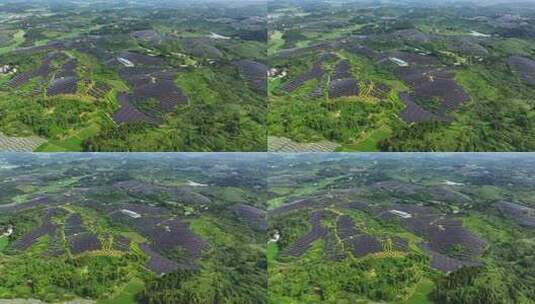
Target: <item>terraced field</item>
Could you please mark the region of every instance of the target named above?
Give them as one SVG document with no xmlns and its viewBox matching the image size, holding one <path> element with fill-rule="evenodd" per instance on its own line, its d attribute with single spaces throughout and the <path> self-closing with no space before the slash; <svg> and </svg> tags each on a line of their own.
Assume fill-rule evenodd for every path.
<svg viewBox="0 0 535 304">
<path fill-rule="evenodd" d="M 376 5 L 366 2 L 352 2 L 342 5 L 332 2 L 268 1 L 269 36 L 276 40 L 270 46 L 268 135 L 289 139 L 304 144 L 325 140 L 339 144 L 342 151 L 532 151 L 535 147 L 532 124 L 513 123 L 518 117 L 529 122 L 534 111 L 531 100 L 534 93 L 533 79 L 535 46 L 533 42 L 535 11 L 520 4 L 477 6 L 402 1 L 398 3 Z M 378 130 L 382 130 L 382 136 L 371 136 Z M 365 146 L 360 144 L 364 138 L 370 138 Z M 498 129 L 493 124 L 507 127 Z"/>
<path fill-rule="evenodd" d="M 261 198 L 265 195 L 260 175 L 265 159 L 245 156 L 238 158 L 214 158 L 209 155 L 181 154 L 155 156 L 151 154 L 112 154 L 100 153 L 91 157 L 82 157 L 78 154 L 0 154 L 0 182 L 2 190 L 0 203 L 0 301 L 16 299 L 22 303 L 129 303 L 190 303 L 197 300 L 209 303 L 225 302 L 266 303 L 265 251 L 263 246 L 268 223 Z M 228 186 L 232 172 L 240 171 L 245 181 L 235 180 Z M 202 167 L 208 164 L 218 168 L 207 173 Z M 191 186 L 192 180 L 198 181 L 203 187 Z M 176 164 L 186 170 L 175 170 Z"/>
<path fill-rule="evenodd" d="M 524 199 L 533 192 L 530 187 L 535 181 L 530 175 L 535 168 L 534 155 L 496 154 L 442 154 L 438 153 L 414 154 L 362 154 L 313 153 L 296 155 L 274 155 L 270 164 L 268 186 L 272 201 L 278 201 L 268 209 L 269 228 L 268 261 L 269 299 L 270 303 L 429 303 L 476 303 L 482 299 L 487 303 L 535 302 L 530 288 L 524 289 L 533 278 L 533 265 L 521 263 L 532 256 L 528 251 L 533 250 L 533 199 Z M 495 196 L 481 196 L 482 190 L 490 186 L 500 192 Z M 524 266 L 511 267 L 516 262 Z"/>
<path fill-rule="evenodd" d="M 39 147 L 39 151 L 49 152 L 68 151 L 253 151 L 266 150 L 265 125 L 266 105 L 265 27 L 264 6 L 255 3 L 235 6 L 227 3 L 219 3 L 215 7 L 191 6 L 187 3 L 147 3 L 142 1 L 98 3 L 84 3 L 68 0 L 65 6 L 57 6 L 54 1 L 46 0 L 0 6 L 0 65 L 5 71 L 0 74 L 0 131 L 10 137 L 37 136 L 46 139 L 47 143 Z"/>
</svg>

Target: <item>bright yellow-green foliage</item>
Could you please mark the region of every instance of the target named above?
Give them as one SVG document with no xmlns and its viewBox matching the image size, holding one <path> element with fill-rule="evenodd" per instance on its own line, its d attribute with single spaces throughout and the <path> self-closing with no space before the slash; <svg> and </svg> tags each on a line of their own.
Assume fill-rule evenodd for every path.
<svg viewBox="0 0 535 304">
<path fill-rule="evenodd" d="M 352 145 L 347 145 L 338 150 L 341 152 L 359 151 L 364 152 L 376 152 L 380 151 L 380 147 L 378 145 L 379 142 L 389 137 L 391 131 L 386 125 L 385 127 L 374 130 L 364 136 L 364 139 L 359 142 Z"/>
<path fill-rule="evenodd" d="M 9 242 L 7 238 L 8 237 L 0 237 L 0 252 L 7 246 Z"/>
<path fill-rule="evenodd" d="M 332 141 L 343 144 L 339 151 L 380 151 L 379 143 L 390 136 L 391 130 L 399 127 L 402 123 L 396 115 L 404 106 L 397 96 L 397 92 L 407 90 L 406 86 L 392 76 L 390 72 L 378 68 L 370 60 L 345 52 L 339 52 L 337 56 L 349 60 L 354 75 L 358 75 L 361 93 L 357 96 L 332 99 L 325 96 L 318 98 L 312 98 L 310 94 L 318 84 L 318 80 L 311 80 L 290 94 L 277 91 L 281 81 L 285 82 L 306 70 L 310 66 L 302 60 L 316 60 L 312 56 L 290 62 L 292 67 L 287 78 L 283 80 L 279 79 L 270 82 L 270 90 L 268 120 L 269 134 L 275 136 L 286 137 L 299 142 L 315 142 L 325 140 Z M 392 90 L 385 99 L 374 97 L 371 93 L 376 85 L 380 83 L 388 85 Z M 326 63 L 327 69 L 334 69 L 333 63 Z"/>
<path fill-rule="evenodd" d="M 404 303 L 409 299 L 426 299 L 432 288 L 421 282 L 428 282 L 432 273 L 428 269 L 428 260 L 418 246 L 423 240 L 394 224 L 388 225 L 361 211 L 333 206 L 324 208 L 325 212 L 321 222 L 322 227 L 332 232 L 335 236 L 334 240 L 336 244 L 327 251 L 324 239 L 317 239 L 303 255 L 296 257 L 285 255 L 284 250 L 298 238 L 311 229 L 307 219 L 309 215 L 307 211 L 295 211 L 291 213 L 270 218 L 270 224 L 279 230 L 282 238 L 276 243 L 268 243 L 268 270 L 269 286 L 268 291 L 270 303 L 358 303 L 381 302 Z M 375 236 L 382 240 L 384 252 L 358 257 L 354 256 L 341 240 L 336 237 L 337 220 L 340 215 L 349 215 L 357 225 L 359 233 Z M 408 241 L 408 251 L 404 252 L 395 250 L 391 241 L 395 238 L 402 238 Z M 341 259 L 332 259 L 333 250 L 343 254 Z M 406 303 L 420 303 L 411 301 Z"/>
<path fill-rule="evenodd" d="M 433 302 L 429 299 L 429 295 L 433 290 L 435 286 L 432 280 L 425 278 L 420 282 L 419 282 L 415 289 L 413 293 L 407 300 L 404 304 L 432 304 Z"/>
<path fill-rule="evenodd" d="M 355 303 L 358 299 L 364 303 L 370 300 L 400 301 L 407 298 L 424 274 L 424 268 L 417 256 L 390 257 L 386 255 L 382 256 L 370 256 L 358 259 L 349 256 L 340 261 L 330 261 L 324 256 L 324 241 L 316 241 L 312 247 L 303 255 L 297 258 L 282 258 L 268 267 L 269 287 L 268 291 L 269 297 L 269 303 Z"/>
<path fill-rule="evenodd" d="M 130 239 L 134 242 L 137 243 L 143 243 L 147 242 L 147 239 L 135 232 L 131 232 L 125 231 L 127 232 L 121 232 L 121 235 Z"/>
<path fill-rule="evenodd" d="M 279 31 L 276 31 L 272 32 L 269 38 L 268 47 L 268 55 L 275 53 L 280 49 L 281 49 L 284 44 L 284 39 L 282 39 L 282 37 L 283 33 Z"/>
<path fill-rule="evenodd" d="M 492 216 L 486 216 L 475 214 L 471 215 L 463 218 L 463 225 L 473 231 L 477 233 L 481 236 L 493 242 L 498 242 L 505 241 L 510 237 L 510 233 L 506 230 L 512 230 L 505 225 L 499 225 L 500 221 Z"/>
<path fill-rule="evenodd" d="M 209 84 L 211 82 L 217 81 L 217 76 L 210 69 L 206 68 L 200 68 L 188 73 L 183 73 L 178 76 L 176 80 L 176 84 L 182 89 L 184 90 L 184 94 L 190 98 L 191 102 L 198 103 L 206 103 L 211 104 L 217 102 L 218 93 L 211 88 Z"/>
<path fill-rule="evenodd" d="M 271 199 L 267 202 L 268 209 L 272 209 L 276 208 L 280 206 L 284 203 L 285 199 L 284 197 L 279 197 Z"/>
<path fill-rule="evenodd" d="M 200 217 L 190 222 L 190 229 L 195 233 L 203 237 L 209 238 L 215 241 L 220 244 L 230 244 L 236 241 L 232 235 L 224 232 L 218 225 L 215 221 L 208 217 Z"/>
<path fill-rule="evenodd" d="M 99 301 L 98 304 L 131 304 L 138 303 L 136 295 L 143 290 L 144 285 L 143 281 L 137 278 L 133 278 L 130 282 L 128 282 L 116 296 L 109 299 Z"/>
<path fill-rule="evenodd" d="M 481 68 L 476 67 L 472 67 L 472 68 L 459 71 L 456 75 L 456 78 L 463 87 L 467 89 L 468 93 L 472 96 L 477 96 L 478 99 L 487 100 L 495 100 L 498 98 L 500 93 L 498 88 L 485 79 L 486 71 Z"/>
<path fill-rule="evenodd" d="M 21 29 L 14 33 L 12 41 L 12 44 L 8 46 L 0 48 L 0 54 L 8 53 L 9 52 L 21 45 L 24 42 L 25 38 L 24 40 L 25 31 Z"/>
<path fill-rule="evenodd" d="M 268 266 L 275 262 L 276 259 L 278 254 L 279 254 L 279 250 L 278 246 L 276 242 L 270 242 L 267 244 L 266 257 L 267 255 Z"/>
<path fill-rule="evenodd" d="M 274 79 L 269 82 L 270 104 L 268 123 L 269 134 L 280 137 L 286 137 L 299 142 L 314 142 L 324 139 L 341 144 L 339 151 L 529 151 L 535 150 L 535 112 L 532 101 L 535 90 L 507 63 L 510 56 L 534 57 L 535 45 L 528 37 L 529 28 L 514 33 L 479 22 L 475 18 L 459 18 L 460 8 L 449 8 L 442 11 L 421 11 L 407 18 L 403 9 L 388 7 L 380 14 L 373 12 L 364 12 L 353 6 L 301 10 L 289 5 L 282 5 L 273 12 L 270 58 L 273 66 L 287 70 L 289 75 L 284 79 Z M 426 100 L 425 94 L 417 94 L 416 103 L 446 119 L 441 122 L 435 121 L 407 124 L 398 118 L 404 107 L 397 97 L 398 93 L 412 90 L 400 81 L 405 71 L 380 60 L 398 51 L 406 52 L 437 59 L 437 65 L 410 61 L 411 68 L 422 71 L 440 68 L 456 73 L 455 80 L 472 98 L 453 110 L 436 111 L 437 99 Z M 361 99 L 352 101 L 360 105 L 360 112 L 340 106 L 338 101 L 326 102 L 326 97 L 312 98 L 310 94 L 315 86 L 314 80 L 292 93 L 281 92 L 279 84 L 296 78 L 310 68 L 321 53 L 336 53 L 339 57 L 350 61 L 353 74 L 359 82 Z M 373 85 L 381 83 L 392 88 L 390 98 L 379 98 L 381 103 L 375 107 L 365 107 L 361 102 L 368 99 Z M 276 50 L 305 47 L 319 44 L 319 50 L 313 48 L 281 52 Z M 327 75 L 332 75 L 332 63 L 324 65 Z M 392 22 L 383 21 L 384 13 L 392 18 Z M 397 105 L 387 107 L 388 101 L 398 101 Z M 348 121 L 344 113 L 354 120 Z M 288 24 L 300 24 L 294 28 Z M 366 47 L 359 51 L 358 46 Z"/>
</svg>

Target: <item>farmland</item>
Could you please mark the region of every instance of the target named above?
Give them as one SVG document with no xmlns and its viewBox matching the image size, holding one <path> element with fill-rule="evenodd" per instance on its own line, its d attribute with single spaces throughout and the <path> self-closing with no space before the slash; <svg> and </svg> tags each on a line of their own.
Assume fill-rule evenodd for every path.
<svg viewBox="0 0 535 304">
<path fill-rule="evenodd" d="M 535 92 L 535 11 L 530 3 L 495 3 L 480 5 L 473 1 L 317 1 L 268 1 L 268 25 L 269 89 L 268 136 L 294 142 L 282 151 L 294 151 L 296 146 L 302 151 L 311 151 L 316 143 L 328 141 L 337 144 L 336 151 L 532 151 L 535 147 L 533 116 L 535 113 L 533 99 Z M 277 141 L 268 150 L 281 151 Z"/>
<path fill-rule="evenodd" d="M 534 154 L 383 154 L 379 153 L 365 154 L 322 153 L 318 154 L 281 154 L 271 156 L 268 177 L 269 200 L 268 217 L 270 239 L 268 245 L 268 303 L 401 303 L 408 304 L 431 303 L 535 303 L 534 293 L 535 205 L 533 194 L 535 159 Z"/>
<path fill-rule="evenodd" d="M 265 178 L 260 174 L 264 169 L 264 157 L 256 155 L 142 154 L 100 154 L 88 156 L 81 154 L 0 154 L 0 273 L 0 302 L 23 300 L 56 303 L 74 302 L 79 303 L 266 303 L 265 233 L 267 229 L 265 206 Z"/>
<path fill-rule="evenodd" d="M 215 7 L 209 4 L 184 1 L 121 1 L 94 2 L 66 1 L 63 6 L 51 1 L 12 1 L 0 5 L 0 74 L 0 135 L 16 143 L 0 144 L 0 151 L 19 149 L 18 142 L 27 138 L 40 144 L 21 143 L 25 150 L 47 152 L 70 151 L 265 151 L 266 85 L 265 6 L 252 2 L 219 2 Z"/>
</svg>

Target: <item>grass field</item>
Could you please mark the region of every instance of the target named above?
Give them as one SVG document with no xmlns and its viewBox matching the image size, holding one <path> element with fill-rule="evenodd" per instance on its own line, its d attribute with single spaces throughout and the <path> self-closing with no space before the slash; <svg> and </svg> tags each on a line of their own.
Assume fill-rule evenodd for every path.
<svg viewBox="0 0 535 304">
<path fill-rule="evenodd" d="M 2 54 L 10 52 L 14 49 L 16 48 L 24 42 L 25 38 L 24 39 L 25 32 L 24 30 L 20 30 L 14 34 L 13 37 L 13 43 L 10 45 L 6 47 L 0 48 L 0 54 Z"/>
<path fill-rule="evenodd" d="M 281 49 L 285 42 L 283 38 L 282 39 L 283 33 L 279 31 L 275 31 L 270 35 L 268 45 L 268 55 L 276 53 L 277 51 Z"/>
<path fill-rule="evenodd" d="M 376 152 L 380 151 L 379 145 L 378 145 L 380 141 L 389 137 L 392 131 L 386 126 L 378 129 L 373 130 L 368 134 L 366 138 L 359 142 L 355 144 L 351 145 L 344 145 L 336 151 L 343 152 L 357 151 L 362 152 Z"/>
<path fill-rule="evenodd" d="M 0 237 L 0 253 L 8 244 L 8 239 L 5 237 Z"/>
<path fill-rule="evenodd" d="M 421 281 L 417 286 L 413 294 L 412 295 L 404 304 L 429 304 L 433 303 L 428 297 L 428 296 L 432 291 L 434 288 L 434 282 L 429 279 L 426 278 L 421 280 Z"/>
<path fill-rule="evenodd" d="M 273 263 L 275 260 L 279 252 L 279 248 L 276 242 L 269 242 L 267 246 L 267 250 L 266 253 L 268 264 Z"/>
<path fill-rule="evenodd" d="M 281 85 L 283 81 L 282 78 L 277 78 L 270 80 L 268 83 L 268 92 L 273 92 L 278 89 Z"/>
<path fill-rule="evenodd" d="M 280 206 L 284 203 L 285 199 L 284 197 L 277 197 L 272 199 L 267 202 L 268 209 L 272 209 L 276 208 Z"/>
<path fill-rule="evenodd" d="M 60 140 L 52 140 L 44 144 L 38 148 L 36 152 L 65 152 L 69 151 L 74 152 L 83 152 L 83 149 L 82 145 L 84 140 L 88 138 L 97 134 L 99 130 L 98 124 L 95 124 L 79 130 L 72 130 L 72 135 L 64 139 Z"/>
<path fill-rule="evenodd" d="M 136 294 L 143 290 L 144 286 L 143 281 L 137 278 L 133 278 L 128 284 L 127 283 L 121 292 L 116 296 L 112 298 L 98 302 L 98 304 L 128 304 L 137 303 L 136 298 Z"/>
</svg>

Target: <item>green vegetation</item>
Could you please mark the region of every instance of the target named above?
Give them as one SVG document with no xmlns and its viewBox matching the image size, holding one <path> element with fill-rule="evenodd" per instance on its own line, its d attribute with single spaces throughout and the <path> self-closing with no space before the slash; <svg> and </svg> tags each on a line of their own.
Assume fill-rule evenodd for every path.
<svg viewBox="0 0 535 304">
<path fill-rule="evenodd" d="M 280 49 L 281 49 L 285 42 L 283 38 L 283 33 L 279 31 L 275 31 L 269 36 L 268 47 L 268 54 L 272 54 L 276 52 Z"/>
<path fill-rule="evenodd" d="M 202 68 L 180 74 L 176 80 L 176 84 L 183 89 L 184 93 L 189 98 L 189 104 L 180 108 L 167 116 L 169 123 L 156 127 L 145 123 L 137 124 L 128 124 L 117 126 L 109 124 L 105 124 L 100 133 L 84 142 L 84 149 L 94 151 L 247 151 L 260 151 L 265 150 L 265 137 L 259 136 L 265 129 L 265 116 L 266 110 L 262 96 L 253 93 L 242 84 L 234 70 L 228 67 L 224 67 L 214 71 L 214 69 Z M 231 102 L 220 105 L 221 100 L 231 100 Z"/>
<path fill-rule="evenodd" d="M 2 252 L 7 246 L 9 242 L 8 238 L 6 237 L 0 237 L 0 252 Z"/>
<path fill-rule="evenodd" d="M 414 292 L 410 298 L 404 303 L 409 304 L 430 304 L 434 303 L 429 299 L 429 297 L 435 286 L 433 282 L 429 279 L 423 279 L 416 287 L 415 291 Z"/>
<path fill-rule="evenodd" d="M 15 140 L 20 137 L 46 142 L 37 148 L 27 144 L 23 149 L 41 152 L 126 151 L 266 151 L 265 125 L 267 109 L 265 95 L 254 74 L 264 75 L 263 70 L 254 70 L 257 63 L 261 68 L 266 56 L 266 43 L 265 23 L 259 19 L 264 9 L 260 4 L 230 9 L 227 3 L 218 4 L 214 7 L 190 6 L 185 3 L 162 4 L 137 1 L 126 4 L 113 1 L 105 4 L 87 4 L 70 2 L 69 6 L 45 5 L 41 3 L 16 4 L 0 8 L 0 13 L 5 22 L 0 25 L 0 66 L 8 65 L 10 70 L 0 76 L 0 132 L 9 139 Z"/>
<path fill-rule="evenodd" d="M 279 252 L 279 250 L 278 246 L 275 242 L 271 242 L 267 244 L 266 255 L 268 263 L 268 266 L 271 262 L 272 264 L 276 259 Z"/>
<path fill-rule="evenodd" d="M 405 86 L 394 78 L 387 70 L 375 68 L 370 61 L 344 52 L 336 53 L 340 58 L 346 58 L 353 65 L 354 73 L 367 84 L 362 83 L 359 87 L 359 94 L 355 96 L 339 98 L 330 98 L 326 95 L 314 99 L 310 95 L 318 84 L 318 81 L 310 81 L 291 94 L 285 94 L 280 91 L 280 83 L 287 81 L 278 78 L 275 83 L 270 83 L 270 90 L 271 94 L 268 121 L 269 133 L 274 136 L 287 137 L 299 142 L 315 142 L 323 140 L 332 141 L 343 144 L 339 151 L 378 151 L 380 142 L 390 136 L 392 129 L 397 129 L 400 124 L 397 112 L 404 107 L 395 93 L 406 90 Z M 381 98 L 373 93 L 373 89 L 382 83 L 387 83 L 396 89 Z M 277 65 L 287 64 L 285 61 L 274 60 Z M 293 59 L 289 59 L 293 68 L 296 64 Z"/>
<path fill-rule="evenodd" d="M 273 194 L 270 202 L 269 235 L 280 237 L 267 245 L 269 303 L 402 303 L 406 304 L 455 303 L 491 303 L 495 304 L 534 303 L 533 289 L 534 216 L 533 182 L 530 177 L 535 167 L 535 160 L 529 155 L 519 156 L 513 153 L 487 154 L 358 154 L 318 154 L 276 155 L 276 165 L 269 170 L 269 192 Z"/>
<path fill-rule="evenodd" d="M 51 259 L 46 261 L 22 255 L 17 260 L 10 260 L 8 268 L 4 268 L 2 277 L 0 281 L 0 298 L 19 298 L 36 297 L 48 301 L 66 300 L 74 296 L 98 298 L 107 295 L 114 286 L 121 283 L 127 272 L 127 267 L 121 266 L 128 262 L 128 258 L 105 257 L 101 256 L 93 257 L 85 257 L 75 260 Z M 81 273 L 79 269 L 86 269 Z M 30 282 L 25 278 L 31 278 Z"/>
<path fill-rule="evenodd" d="M 327 139 L 349 144 L 360 140 L 361 133 L 374 132 L 374 126 L 379 127 L 382 121 L 392 115 L 391 106 L 384 107 L 384 106 L 374 102 L 370 102 L 356 98 L 347 99 L 340 99 L 333 102 L 327 100 L 323 103 L 315 102 L 311 102 L 305 99 L 301 100 L 295 99 L 291 103 L 279 102 L 276 100 L 272 99 L 273 106 L 270 109 L 268 121 L 272 127 L 271 135 L 280 136 L 288 136 L 299 141 L 318 141 L 322 139 Z"/>
<path fill-rule="evenodd" d="M 516 5 L 477 6 L 474 10 L 464 5 L 444 5 L 439 8 L 422 3 L 405 3 L 401 6 L 387 5 L 379 8 L 367 3 L 354 2 L 339 6 L 332 2 L 307 4 L 300 2 L 283 1 L 269 6 L 270 24 L 269 59 L 272 67 L 287 74 L 277 74 L 269 80 L 268 134 L 300 143 L 313 143 L 326 140 L 340 145 L 338 151 L 501 151 L 531 151 L 535 149 L 534 124 L 535 111 L 531 96 L 535 95 L 533 73 L 535 46 L 532 38 L 535 28 L 532 23 L 520 24 L 520 20 L 534 20 L 535 11 L 531 9 L 522 10 L 517 19 L 502 22 Z M 346 60 L 351 73 L 337 74 L 332 58 L 321 62 L 325 56 L 336 57 L 338 62 Z M 337 76 L 357 81 L 358 92 L 352 83 L 339 84 Z M 395 64 L 393 59 L 401 60 L 402 64 Z M 483 20 L 483 16 L 494 16 Z"/>
<path fill-rule="evenodd" d="M 12 41 L 10 45 L 5 47 L 1 47 L 0 50 L 0 54 L 8 53 L 9 52 L 21 45 L 25 40 L 24 35 L 25 37 L 25 31 L 23 30 L 18 30 L 17 32 L 13 34 Z"/>
<path fill-rule="evenodd" d="M 210 250 L 202 259 L 200 272 L 193 274 L 186 272 L 174 273 L 149 283 L 141 295 L 142 299 L 150 303 L 163 299 L 177 303 L 217 303 L 221 302 L 238 303 L 248 303 L 263 302 L 265 290 L 265 271 L 261 265 L 265 263 L 265 251 L 258 246 L 250 244 L 250 239 L 238 237 L 235 233 L 228 233 L 236 229 L 224 221 L 216 221 L 206 218 L 200 218 L 191 223 L 191 230 L 210 240 L 217 250 Z"/>
<path fill-rule="evenodd" d="M 85 299 L 99 304 L 118 303 L 169 303 L 186 304 L 229 303 L 258 304 L 266 303 L 266 270 L 265 229 L 267 225 L 257 214 L 264 215 L 265 189 L 258 187 L 263 181 L 265 158 L 252 155 L 214 157 L 210 155 L 191 154 L 169 155 L 151 153 L 139 155 L 110 153 L 98 153 L 89 158 L 70 153 L 53 155 L 15 153 L 0 155 L 0 184 L 4 201 L 0 205 L 0 300 L 19 299 L 38 300 L 49 303 L 60 303 Z M 240 171 L 243 179 L 236 179 L 232 172 Z M 203 186 L 191 186 L 193 179 Z M 212 170 L 204 170 L 206 165 L 211 166 Z M 176 165 L 185 169 L 177 171 Z"/>
<path fill-rule="evenodd" d="M 115 304 L 113 303 L 122 304 L 127 304 L 136 303 L 137 295 L 139 293 L 143 290 L 144 282 L 136 278 L 126 284 L 117 296 L 106 300 L 100 301 L 99 304 Z"/>
<path fill-rule="evenodd" d="M 279 268 L 269 269 L 270 285 L 269 293 L 277 296 L 270 297 L 271 303 L 294 303 L 289 299 L 297 299 L 299 303 L 349 303 L 360 299 L 363 304 L 367 298 L 376 301 L 391 301 L 403 299 L 407 293 L 407 288 L 417 283 L 423 274 L 417 266 L 426 260 L 417 256 L 395 257 L 383 257 L 360 259 L 348 258 L 338 262 L 324 262 L 321 243 L 317 243 L 295 262 L 290 265 L 283 262 L 277 267 L 285 268 L 285 276 L 278 275 Z"/>
</svg>

